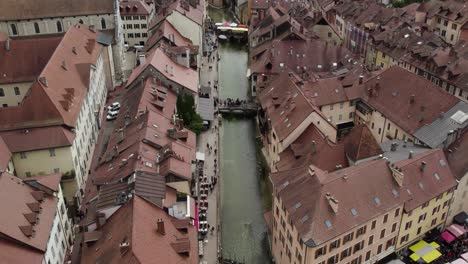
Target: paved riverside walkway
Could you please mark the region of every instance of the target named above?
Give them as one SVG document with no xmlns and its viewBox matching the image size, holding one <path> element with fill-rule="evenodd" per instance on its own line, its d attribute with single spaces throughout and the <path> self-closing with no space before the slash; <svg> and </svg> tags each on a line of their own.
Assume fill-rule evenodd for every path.
<svg viewBox="0 0 468 264">
<path fill-rule="evenodd" d="M 218 230 L 220 230 L 219 221 L 219 212 L 218 203 L 220 194 L 219 193 L 219 178 L 212 192 L 208 194 L 208 198 L 207 221 L 210 227 L 216 227 L 213 233 L 209 232 L 203 240 L 204 256 L 200 258 L 200 263 L 207 264 L 213 264 L 218 263 L 218 248 L 220 236 L 219 235 Z M 215 116 L 210 129 L 201 133 L 198 137 L 197 144 L 197 151 L 205 153 L 204 172 L 205 176 L 207 176 L 209 182 L 211 182 L 212 177 L 219 177 L 219 135 L 218 115 Z M 218 90 L 213 87 L 218 81 L 218 61 L 217 59 L 218 53 L 216 49 L 214 49 L 209 57 L 202 56 L 202 59 L 200 73 L 200 84 L 202 85 L 211 87 L 211 96 L 218 99 Z M 213 43 L 216 41 L 216 35 L 207 32 L 205 37 Z M 212 148 L 211 152 L 208 148 L 207 144 Z M 215 165 L 215 159 L 217 166 Z"/>
</svg>

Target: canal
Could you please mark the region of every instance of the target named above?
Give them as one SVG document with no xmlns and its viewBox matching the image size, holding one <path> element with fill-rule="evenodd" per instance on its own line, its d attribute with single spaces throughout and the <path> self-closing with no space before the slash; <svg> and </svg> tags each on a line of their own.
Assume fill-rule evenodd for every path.
<svg viewBox="0 0 468 264">
<path fill-rule="evenodd" d="M 264 209 L 268 204 L 264 198 L 271 195 L 268 191 L 263 191 L 265 185 L 259 174 L 258 159 L 256 144 L 256 125 L 254 117 L 249 119 L 223 119 L 220 129 L 221 157 L 221 226 L 222 230 L 221 243 L 223 257 L 251 264 L 267 264 L 271 262 L 268 253 L 268 243 L 266 237 L 266 225 L 263 217 Z M 237 43 L 223 43 L 218 50 L 221 58 L 219 66 L 219 87 L 220 99 L 232 98 L 247 99 L 249 95 L 249 87 L 246 75 L 248 65 L 248 51 L 246 45 L 241 45 Z M 209 8 L 208 12 L 215 22 L 234 21 L 228 12 Z"/>
</svg>

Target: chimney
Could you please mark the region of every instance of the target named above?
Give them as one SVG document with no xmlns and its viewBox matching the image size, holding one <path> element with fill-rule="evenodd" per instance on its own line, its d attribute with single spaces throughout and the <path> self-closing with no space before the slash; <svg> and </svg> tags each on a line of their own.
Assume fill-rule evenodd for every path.
<svg viewBox="0 0 468 264">
<path fill-rule="evenodd" d="M 123 255 L 127 252 L 128 252 L 128 251 L 130 247 L 130 243 L 127 241 L 123 242 L 120 245 L 120 254 Z"/>
<path fill-rule="evenodd" d="M 363 80 L 364 76 L 362 75 L 360 75 L 359 78 L 359 84 L 362 84 L 363 82 Z"/>
<path fill-rule="evenodd" d="M 124 133 L 123 129 L 119 129 L 118 132 L 118 143 L 121 143 L 123 141 L 124 137 Z"/>
<path fill-rule="evenodd" d="M 171 66 L 170 69 L 170 75 L 173 76 L 174 76 L 173 70 L 173 66 Z"/>
<path fill-rule="evenodd" d="M 410 104 L 414 104 L 415 100 L 415 96 L 413 93 L 410 97 Z"/>
<path fill-rule="evenodd" d="M 117 157 L 119 154 L 118 146 L 116 145 L 115 144 L 113 151 L 113 158 Z"/>
<path fill-rule="evenodd" d="M 391 145 L 391 149 L 389 150 L 393 151 L 396 151 L 398 144 L 397 142 L 392 142 Z"/>
<path fill-rule="evenodd" d="M 311 148 L 312 154 L 315 154 L 316 152 L 316 143 L 317 142 L 313 141 L 311 143 Z"/>
<path fill-rule="evenodd" d="M 6 42 L 5 43 L 5 47 L 6 51 L 10 51 L 10 38 L 7 38 Z"/>
<path fill-rule="evenodd" d="M 190 51 L 188 48 L 185 50 L 186 58 L 186 67 L 189 68 L 190 68 Z"/>
<path fill-rule="evenodd" d="M 426 166 L 426 162 L 424 161 L 421 162 L 421 167 L 420 168 L 421 172 L 424 172 Z"/>
<path fill-rule="evenodd" d="M 43 86 L 48 87 L 48 85 L 46 77 L 39 77 L 38 80 Z"/>
<path fill-rule="evenodd" d="M 120 164 L 119 167 L 121 167 L 125 166 L 128 162 L 128 160 L 126 159 L 122 159 Z"/>
<path fill-rule="evenodd" d="M 146 55 L 142 54 L 140 54 L 138 58 L 139 59 L 139 63 L 140 65 L 144 65 L 146 61 Z"/>
<path fill-rule="evenodd" d="M 157 232 L 161 234 L 161 235 L 165 235 L 165 231 L 164 222 L 162 219 L 157 219 Z"/>
<path fill-rule="evenodd" d="M 327 192 L 326 194 L 326 198 L 331 208 L 335 214 L 338 212 L 338 200 L 334 198 L 331 194 Z"/>
<path fill-rule="evenodd" d="M 409 151 L 408 159 L 412 159 L 414 154 L 414 152 L 413 151 Z"/>
<path fill-rule="evenodd" d="M 168 65 L 166 64 L 165 68 L 165 72 L 168 73 Z"/>
</svg>

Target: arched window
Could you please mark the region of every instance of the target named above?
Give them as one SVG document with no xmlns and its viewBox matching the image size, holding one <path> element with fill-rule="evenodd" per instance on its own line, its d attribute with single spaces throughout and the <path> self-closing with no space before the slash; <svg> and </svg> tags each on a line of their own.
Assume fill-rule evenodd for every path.
<svg viewBox="0 0 468 264">
<path fill-rule="evenodd" d="M 11 24 L 10 26 L 11 30 L 11 34 L 13 35 L 17 35 L 18 34 L 17 29 L 15 24 Z"/>
<path fill-rule="evenodd" d="M 63 32 L 63 30 L 62 23 L 59 21 L 57 21 L 56 24 L 57 28 L 57 32 Z"/>
<path fill-rule="evenodd" d="M 39 34 L 40 33 L 40 29 L 38 24 L 36 21 L 34 24 L 34 29 L 36 34 Z"/>
<path fill-rule="evenodd" d="M 81 24 L 83 24 L 84 23 L 82 19 L 80 19 L 79 22 Z"/>
<path fill-rule="evenodd" d="M 106 22 L 104 18 L 102 18 L 101 21 L 101 27 L 102 29 L 106 29 Z"/>
</svg>

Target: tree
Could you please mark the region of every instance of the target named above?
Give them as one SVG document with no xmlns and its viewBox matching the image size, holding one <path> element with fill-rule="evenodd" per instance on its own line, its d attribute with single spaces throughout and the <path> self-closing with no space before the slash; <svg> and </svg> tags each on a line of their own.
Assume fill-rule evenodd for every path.
<svg viewBox="0 0 468 264">
<path fill-rule="evenodd" d="M 178 113 L 180 118 L 184 121 L 184 125 L 191 130 L 197 134 L 201 132 L 203 128 L 203 121 L 199 114 L 195 110 L 195 102 L 193 96 L 188 94 L 178 95 L 176 104 Z"/>
</svg>

